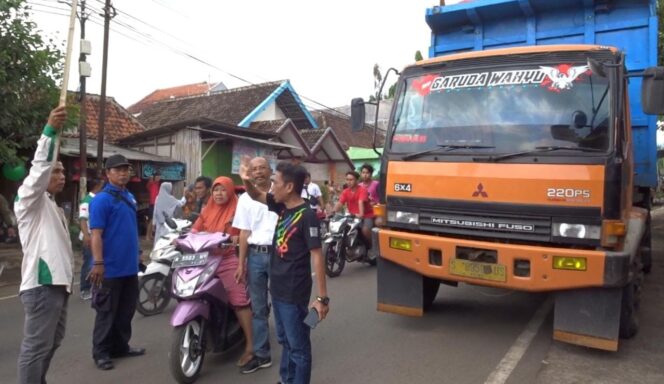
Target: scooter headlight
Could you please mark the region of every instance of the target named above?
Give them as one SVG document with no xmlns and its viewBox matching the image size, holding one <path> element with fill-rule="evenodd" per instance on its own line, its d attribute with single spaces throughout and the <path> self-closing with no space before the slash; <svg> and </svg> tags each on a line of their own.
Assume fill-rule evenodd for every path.
<svg viewBox="0 0 664 384">
<path fill-rule="evenodd" d="M 187 281 L 183 280 L 180 276 L 176 276 L 175 294 L 180 297 L 187 297 L 193 295 L 194 292 L 197 286 L 198 279 L 191 279 Z"/>
<path fill-rule="evenodd" d="M 338 220 L 340 221 L 331 221 L 329 224 L 329 228 L 330 232 L 335 233 L 339 232 L 341 226 L 343 222 L 344 221 Z"/>
<path fill-rule="evenodd" d="M 197 289 L 205 283 L 210 277 L 212 275 L 216 272 L 217 267 L 217 263 L 212 263 L 214 264 L 209 265 L 199 277 L 196 284 L 195 288 Z"/>
</svg>

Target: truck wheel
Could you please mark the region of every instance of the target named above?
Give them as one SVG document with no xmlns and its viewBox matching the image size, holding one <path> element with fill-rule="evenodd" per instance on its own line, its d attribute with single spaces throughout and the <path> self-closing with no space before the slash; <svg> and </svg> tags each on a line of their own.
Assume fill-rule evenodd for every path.
<svg viewBox="0 0 664 384">
<path fill-rule="evenodd" d="M 423 277 L 423 309 L 426 310 L 430 309 L 437 295 L 440 285 L 439 280 L 427 277 Z"/>
<path fill-rule="evenodd" d="M 622 296 L 621 309 L 620 326 L 619 330 L 621 338 L 631 338 L 637 334 L 639 326 L 638 312 L 640 293 L 640 285 L 632 281 L 623 288 Z"/>
<path fill-rule="evenodd" d="M 643 238 L 640 252 L 641 254 L 642 269 L 644 273 L 648 274 L 651 272 L 652 264 L 652 246 L 651 223 L 651 217 L 649 212 L 648 217 L 646 224 L 646 231 Z"/>
</svg>

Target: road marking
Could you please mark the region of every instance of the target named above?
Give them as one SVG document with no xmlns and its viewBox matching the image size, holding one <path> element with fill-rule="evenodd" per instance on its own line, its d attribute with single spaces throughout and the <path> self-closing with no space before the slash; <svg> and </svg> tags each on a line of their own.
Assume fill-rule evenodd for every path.
<svg viewBox="0 0 664 384">
<path fill-rule="evenodd" d="M 522 358 L 552 308 L 553 302 L 550 296 L 538 309 L 533 317 L 494 370 L 485 381 L 485 384 L 504 384 L 507 380 L 516 366 Z"/>
<path fill-rule="evenodd" d="M 6 300 L 18 297 L 19 296 L 17 293 L 16 295 L 12 295 L 8 296 L 0 297 L 0 301 Z M 79 285 L 79 282 L 76 282 L 73 284 L 74 286 Z"/>
<path fill-rule="evenodd" d="M 2 297 L 0 297 L 0 301 L 14 298 L 18 297 L 18 293 L 17 295 L 8 296 Z"/>
</svg>

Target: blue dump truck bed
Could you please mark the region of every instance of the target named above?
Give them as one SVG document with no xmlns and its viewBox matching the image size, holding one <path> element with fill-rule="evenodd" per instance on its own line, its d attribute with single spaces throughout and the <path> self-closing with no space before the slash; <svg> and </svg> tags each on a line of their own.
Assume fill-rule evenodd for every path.
<svg viewBox="0 0 664 384">
<path fill-rule="evenodd" d="M 453 53 L 530 45 L 571 44 L 587 44 L 617 47 L 626 53 L 626 65 L 629 72 L 638 72 L 657 65 L 657 25 L 656 0 L 476 0 L 448 6 L 436 6 L 426 10 L 426 21 L 432 32 L 429 56 L 434 57 Z M 643 114 L 640 101 L 641 78 L 630 78 L 629 90 L 635 159 L 635 185 L 655 187 L 657 183 L 656 148 L 656 117 Z"/>
</svg>

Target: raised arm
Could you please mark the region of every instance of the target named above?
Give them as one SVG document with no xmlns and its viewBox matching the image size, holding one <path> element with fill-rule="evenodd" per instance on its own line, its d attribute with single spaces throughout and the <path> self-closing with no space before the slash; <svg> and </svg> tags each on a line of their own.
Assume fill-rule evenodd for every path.
<svg viewBox="0 0 664 384">
<path fill-rule="evenodd" d="M 48 187 L 52 170 L 56 159 L 54 158 L 56 141 L 64 123 L 66 116 L 65 106 L 61 106 L 52 110 L 49 116 L 48 121 L 37 144 L 37 148 L 35 152 L 29 174 L 18 189 L 18 200 L 15 206 L 16 213 L 20 215 L 20 212 L 31 208 L 38 209 L 33 203 L 46 192 Z"/>
<path fill-rule="evenodd" d="M 251 177 L 250 172 L 250 165 L 249 163 L 251 159 L 247 156 L 243 156 L 241 160 L 239 175 L 241 178 L 245 187 L 247 193 L 252 199 L 267 205 L 267 193 L 260 190 L 255 186 Z"/>
</svg>

